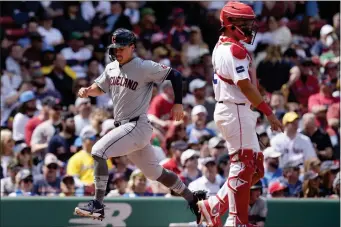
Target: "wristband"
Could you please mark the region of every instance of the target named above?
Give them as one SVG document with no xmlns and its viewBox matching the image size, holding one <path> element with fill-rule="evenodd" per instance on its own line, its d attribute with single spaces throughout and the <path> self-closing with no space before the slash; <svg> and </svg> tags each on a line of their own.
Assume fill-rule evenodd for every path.
<svg viewBox="0 0 341 227">
<path fill-rule="evenodd" d="M 272 110 L 263 100 L 257 107 L 257 109 L 261 111 L 261 112 L 267 116 L 270 116 L 272 113 L 273 115 Z"/>
</svg>

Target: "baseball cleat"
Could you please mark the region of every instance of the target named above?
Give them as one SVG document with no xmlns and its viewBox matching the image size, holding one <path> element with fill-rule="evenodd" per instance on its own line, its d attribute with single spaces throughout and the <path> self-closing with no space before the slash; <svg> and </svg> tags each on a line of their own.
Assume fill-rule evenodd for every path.
<svg viewBox="0 0 341 227">
<path fill-rule="evenodd" d="M 200 217 L 201 222 L 197 224 L 201 224 L 204 219 L 206 222 L 208 227 L 221 227 L 221 221 L 219 213 L 219 204 L 212 208 L 210 206 L 208 200 L 200 200 L 202 201 L 198 201 L 197 206 L 201 215 L 201 219 Z"/>
<path fill-rule="evenodd" d="M 104 205 L 101 204 L 101 203 L 96 200 L 90 200 L 88 204 L 82 207 L 76 207 L 75 210 L 75 214 L 79 216 L 86 217 L 90 217 L 94 219 L 101 220 L 101 222 L 104 218 Z"/>
<path fill-rule="evenodd" d="M 202 220 L 202 216 L 199 211 L 199 209 L 197 205 L 198 201 L 199 201 L 203 200 L 207 198 L 207 192 L 202 190 L 200 190 L 193 192 L 193 194 L 194 200 L 188 204 L 190 209 L 192 212 L 192 213 L 196 215 L 197 221 L 196 219 L 198 225 L 200 223 L 204 220 Z"/>
</svg>

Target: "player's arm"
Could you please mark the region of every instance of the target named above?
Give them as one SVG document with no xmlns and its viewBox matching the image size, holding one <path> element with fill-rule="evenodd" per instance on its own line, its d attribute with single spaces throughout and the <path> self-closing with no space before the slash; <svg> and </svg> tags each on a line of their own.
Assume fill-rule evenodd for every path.
<svg viewBox="0 0 341 227">
<path fill-rule="evenodd" d="M 104 93 L 108 92 L 109 90 L 110 81 L 109 80 L 106 71 L 107 73 L 107 67 L 104 72 L 97 78 L 91 86 L 85 88 L 81 88 L 78 93 L 78 96 L 82 98 L 86 98 L 86 97 L 90 96 L 94 97 L 102 95 Z"/>
<path fill-rule="evenodd" d="M 172 111 L 172 113 L 174 120 L 178 121 L 183 119 L 184 113 L 183 114 L 182 97 L 182 76 L 180 72 L 174 69 L 171 69 L 166 79 L 171 81 L 174 93 L 174 105 Z"/>
<path fill-rule="evenodd" d="M 253 85 L 249 79 L 238 80 L 237 86 L 239 87 L 242 92 L 251 103 L 254 107 L 255 107 L 265 115 L 266 115 L 271 125 L 272 130 L 277 131 L 283 131 L 283 127 L 282 125 L 277 119 L 274 115 L 271 108 L 265 103 L 262 97 L 257 88 Z"/>
</svg>

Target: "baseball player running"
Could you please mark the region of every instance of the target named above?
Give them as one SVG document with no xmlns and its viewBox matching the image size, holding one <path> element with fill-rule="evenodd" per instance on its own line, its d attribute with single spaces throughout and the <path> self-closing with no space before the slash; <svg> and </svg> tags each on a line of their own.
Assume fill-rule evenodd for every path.
<svg viewBox="0 0 341 227">
<path fill-rule="evenodd" d="M 111 157 L 116 157 L 126 155 L 149 179 L 158 181 L 166 186 L 187 200 L 190 208 L 197 218 L 197 221 L 201 217 L 197 205 L 198 200 L 206 198 L 206 193 L 202 191 L 193 192 L 188 189 L 176 174 L 163 168 L 159 163 L 150 142 L 153 130 L 146 113 L 150 102 L 153 87 L 153 83 L 162 83 L 165 79 L 171 81 L 174 90 L 175 98 L 175 102 L 172 112 L 173 118 L 178 121 L 183 118 L 182 93 L 182 78 L 179 72 L 171 68 L 149 60 L 144 60 L 138 57 L 134 57 L 134 51 L 136 47 L 136 37 L 131 31 L 124 29 L 118 29 L 113 33 L 112 40 L 112 44 L 108 47 L 110 56 L 112 62 L 107 65 L 104 72 L 95 81 L 90 87 L 79 89 L 78 97 L 98 96 L 108 92 L 113 100 L 114 108 L 115 128 L 96 142 L 92 149 L 92 155 L 94 159 L 95 198 L 89 202 L 85 207 L 75 207 L 75 213 L 81 216 L 86 216 L 101 220 L 104 218 L 104 208 L 103 201 L 105 194 L 108 178 L 108 171 L 106 160 Z"/>
<path fill-rule="evenodd" d="M 250 196 L 250 187 L 258 181 L 264 175 L 263 156 L 260 150 L 256 132 L 255 130 L 257 117 L 256 113 L 250 109 L 251 104 L 266 115 L 269 122 L 273 130 L 282 130 L 282 125 L 276 118 L 269 107 L 263 100 L 257 88 L 257 82 L 255 76 L 248 72 L 251 62 L 251 58 L 247 51 L 240 41 L 251 44 L 256 36 L 255 15 L 251 7 L 239 2 L 228 2 L 221 11 L 220 16 L 222 34 L 219 38 L 212 55 L 212 59 L 214 70 L 213 87 L 214 85 L 215 98 L 217 102 L 214 114 L 214 119 L 217 126 L 227 143 L 231 162 L 230 170 L 228 179 L 220 190 L 216 196 L 209 197 L 207 200 L 199 201 L 198 206 L 203 218 L 199 222 L 205 219 L 209 226 L 221 226 L 220 216 L 224 214 L 229 208 L 229 216 L 224 226 L 231 227 L 247 227 L 254 226 L 248 223 L 248 208 Z"/>
</svg>

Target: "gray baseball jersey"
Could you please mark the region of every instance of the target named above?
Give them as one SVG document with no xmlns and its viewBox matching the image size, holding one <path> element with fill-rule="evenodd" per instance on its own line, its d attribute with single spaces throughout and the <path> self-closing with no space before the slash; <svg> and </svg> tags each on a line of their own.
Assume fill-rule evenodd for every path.
<svg viewBox="0 0 341 227">
<path fill-rule="evenodd" d="M 114 106 L 114 117 L 116 121 L 127 120 L 147 113 L 152 93 L 153 83 L 160 83 L 164 81 L 171 69 L 171 68 L 155 62 L 136 57 L 122 66 L 116 61 L 107 65 L 104 72 L 95 81 L 100 88 L 111 96 Z"/>
<path fill-rule="evenodd" d="M 162 174 L 162 168 L 157 157 L 156 152 L 151 145 L 150 141 L 152 135 L 153 129 L 147 117 L 147 112 L 152 93 L 153 83 L 160 83 L 164 81 L 171 69 L 172 68 L 147 60 L 143 60 L 137 57 L 120 67 L 117 61 L 108 64 L 105 70 L 101 76 L 94 81 L 104 92 L 109 93 L 112 99 L 114 107 L 114 115 L 115 121 L 124 122 L 119 126 L 113 129 L 96 142 L 92 149 L 92 154 L 104 158 L 116 157 L 125 155 L 150 179 L 155 180 Z M 140 117 L 137 121 L 128 122 L 135 117 Z"/>
<path fill-rule="evenodd" d="M 252 206 L 253 207 L 249 206 L 249 222 L 255 224 L 260 221 L 265 221 L 267 214 L 267 206 L 266 199 L 263 197 L 259 197 L 256 201 Z"/>
</svg>

